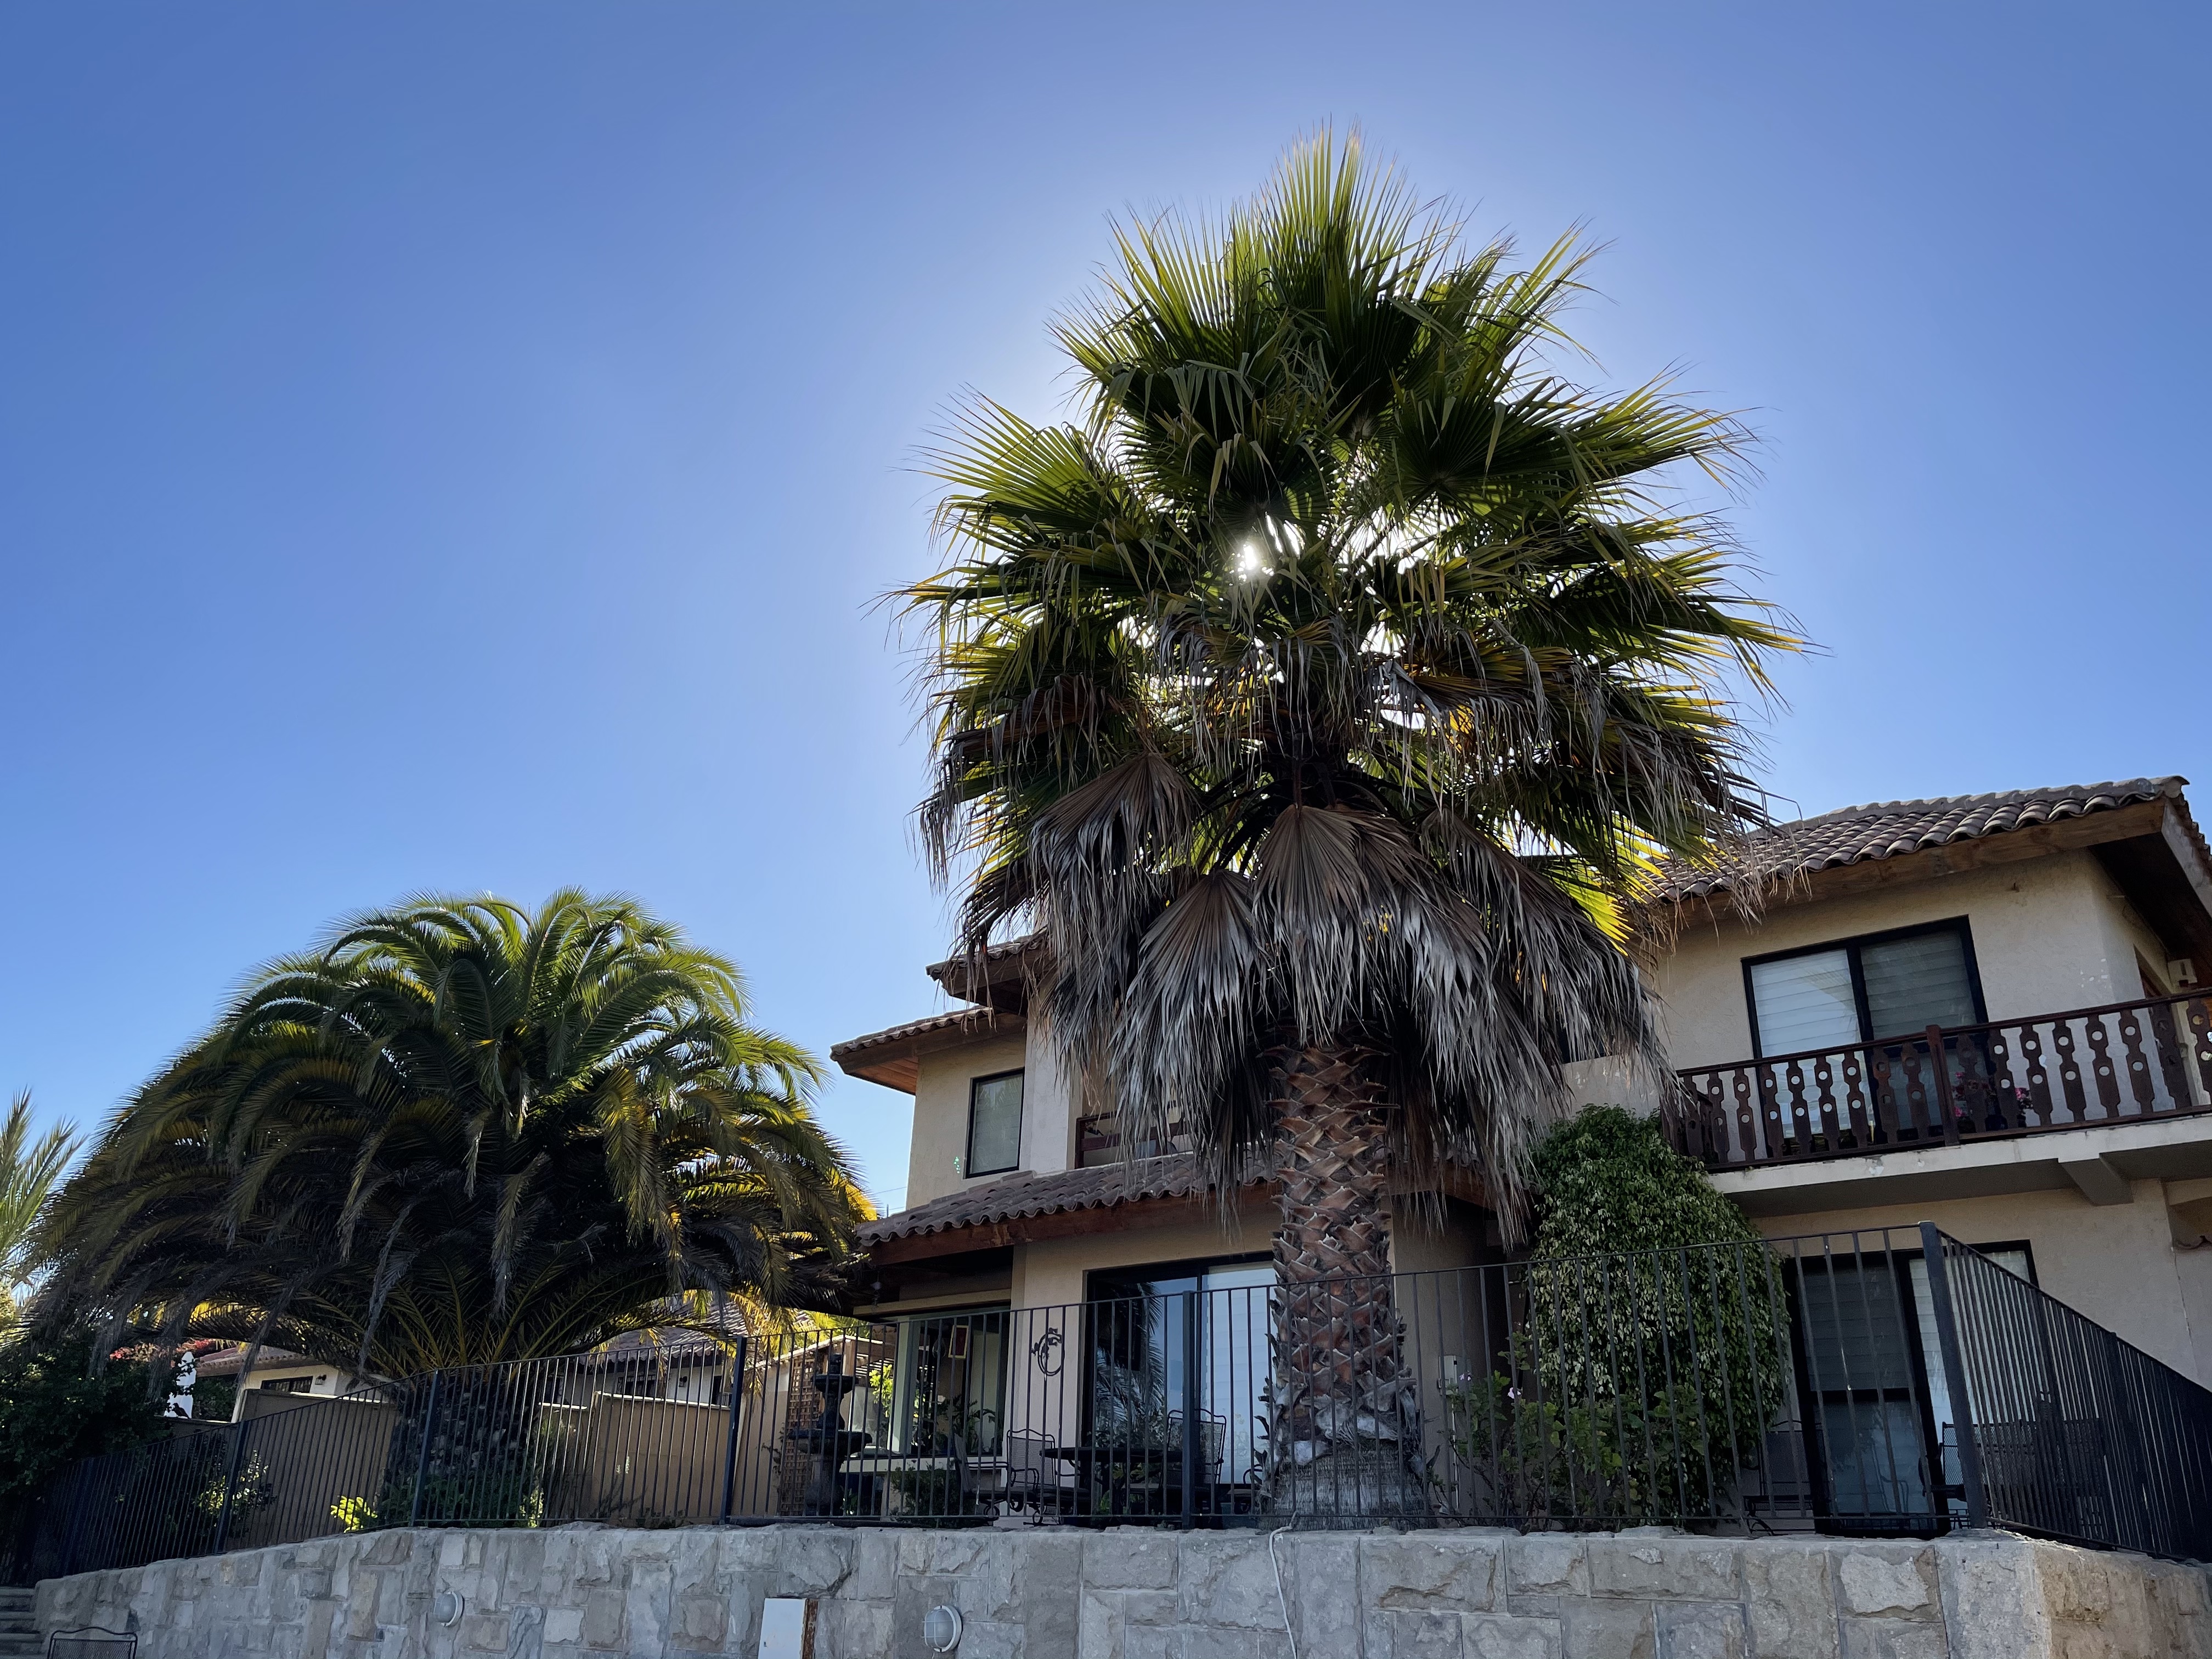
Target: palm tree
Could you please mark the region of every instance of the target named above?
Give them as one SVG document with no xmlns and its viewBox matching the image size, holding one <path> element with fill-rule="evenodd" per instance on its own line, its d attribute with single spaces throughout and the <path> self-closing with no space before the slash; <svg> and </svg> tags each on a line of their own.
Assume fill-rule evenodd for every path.
<svg viewBox="0 0 2212 1659">
<path fill-rule="evenodd" d="M 58 1125 L 33 1138 L 30 1094 L 17 1093 L 0 1127 L 0 1337 L 12 1333 L 17 1325 L 19 1297 L 31 1280 L 38 1265 L 33 1243 L 34 1228 L 42 1209 L 77 1150 L 78 1142 L 70 1125 Z"/>
<path fill-rule="evenodd" d="M 787 1305 L 823 1291 L 866 1203 L 808 1103 L 819 1066 L 800 1048 L 750 1024 L 738 970 L 627 900 L 561 891 L 534 913 L 500 899 L 422 899 L 344 923 L 323 949 L 279 961 L 257 975 L 210 1031 L 129 1099 L 55 1203 L 41 1238 L 55 1265 L 39 1305 L 55 1320 L 92 1310 L 108 1328 L 171 1344 L 195 1335 L 275 1343 L 362 1374 L 386 1375 L 575 1351 L 628 1330 L 699 1322 L 721 1296 Z"/>
<path fill-rule="evenodd" d="M 1258 1168 L 1280 1181 L 1278 1449 L 1304 1463 L 1360 1420 L 1371 1435 L 1401 1395 L 1389 1294 L 1391 1176 L 1418 1186 L 1445 1158 L 1474 1166 L 1510 1221 L 1534 1130 L 1565 1103 L 1561 1063 L 1584 1055 L 1655 1056 L 1653 1018 L 1628 951 L 1636 902 L 1661 854 L 1703 862 L 1760 816 L 1728 694 L 1797 642 L 1784 620 L 1731 586 L 1724 526 L 1674 505 L 1661 475 L 1686 466 L 1724 479 L 1744 434 L 1731 418 L 1674 401 L 1661 383 L 1608 397 L 1547 366 L 1584 260 L 1569 238 L 1520 270 L 1503 242 L 1468 251 L 1451 219 L 1416 205 L 1401 178 L 1323 136 L 1291 151 L 1260 197 L 1213 221 L 1174 216 L 1116 231 L 1116 259 L 1094 297 L 1054 330 L 1073 367 L 1081 419 L 1043 426 L 983 402 L 932 457 L 947 566 L 898 596 L 934 629 L 929 664 L 938 776 L 921 815 L 940 878 L 963 872 L 963 948 L 1036 928 L 1032 1005 L 1097 1106 L 1120 1113 L 1126 1148 L 1185 1124 L 1218 1194 Z"/>
</svg>

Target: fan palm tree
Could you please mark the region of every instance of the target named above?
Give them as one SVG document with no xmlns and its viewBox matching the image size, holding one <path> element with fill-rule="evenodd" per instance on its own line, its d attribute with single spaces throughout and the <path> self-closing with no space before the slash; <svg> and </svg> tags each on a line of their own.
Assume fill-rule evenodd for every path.
<svg viewBox="0 0 2212 1659">
<path fill-rule="evenodd" d="M 108 1328 L 172 1344 L 198 1335 L 274 1344 L 368 1375 L 574 1352 L 628 1330 L 699 1322 L 720 1296 L 786 1305 L 823 1290 L 866 1204 L 808 1104 L 818 1064 L 798 1047 L 750 1024 L 738 969 L 626 900 L 562 891 L 534 913 L 500 900 L 422 899 L 344 923 L 325 948 L 277 962 L 254 979 L 210 1032 L 129 1099 L 52 1208 L 41 1240 L 55 1265 L 39 1305 L 56 1320 L 91 1310 Z"/>
<path fill-rule="evenodd" d="M 1687 468 L 1724 478 L 1744 434 L 1731 418 L 1674 401 L 1662 383 L 1606 396 L 1548 366 L 1583 264 L 1571 238 L 1517 270 L 1504 242 L 1469 250 L 1451 219 L 1416 204 L 1402 179 L 1323 136 L 1291 151 L 1260 197 L 1213 221 L 1174 216 L 1116 231 L 1116 257 L 1095 296 L 1055 326 L 1073 369 L 1080 418 L 1047 425 L 981 402 L 932 457 L 947 564 L 898 597 L 933 629 L 928 665 L 938 775 L 921 815 L 939 876 L 961 875 L 963 947 L 1037 928 L 1031 1004 L 1097 1106 L 1120 1114 L 1126 1148 L 1185 1126 L 1219 1194 L 1256 1169 L 1280 1182 L 1274 1256 L 1283 1290 L 1277 1449 L 1305 1462 L 1386 1409 L 1401 1392 L 1388 1291 L 1392 1176 L 1415 1186 L 1446 1159 L 1475 1167 L 1510 1220 L 1534 1130 L 1564 1103 L 1563 1061 L 1605 1053 L 1652 1059 L 1654 1020 L 1629 952 L 1635 903 L 1662 854 L 1704 862 L 1760 815 L 1729 696 L 1797 642 L 1786 621 L 1732 586 L 1724 526 L 1678 506 L 1662 476 Z"/>
<path fill-rule="evenodd" d="M 42 1210 L 77 1149 L 78 1141 L 69 1125 L 58 1125 L 40 1136 L 33 1133 L 31 1097 L 27 1091 L 15 1096 L 0 1127 L 0 1338 L 12 1333 L 17 1324 L 19 1299 L 38 1267 L 33 1243 L 34 1228 Z"/>
</svg>

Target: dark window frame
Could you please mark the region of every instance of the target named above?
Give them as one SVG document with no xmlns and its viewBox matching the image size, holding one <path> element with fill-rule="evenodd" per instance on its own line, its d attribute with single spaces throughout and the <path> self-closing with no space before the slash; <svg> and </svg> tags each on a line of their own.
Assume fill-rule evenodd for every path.
<svg viewBox="0 0 2212 1659">
<path fill-rule="evenodd" d="M 1741 971 L 1753 1058 L 1765 1057 L 1753 974 L 1754 966 L 1840 950 L 1846 951 L 1862 1044 L 1911 1034 L 1872 1032 L 1866 982 L 1860 952 L 1863 947 L 1920 935 L 1949 932 L 1960 939 L 1976 1024 L 1986 1023 L 1988 1018 L 1969 917 L 1963 915 L 1860 934 L 1742 958 Z"/>
<path fill-rule="evenodd" d="M 1026 1111 L 1025 1066 L 970 1079 L 969 1115 L 963 1168 L 963 1178 L 972 1179 L 1017 1170 L 1021 1167 L 1020 1133 L 1022 1120 Z M 976 1107 L 980 1089 L 986 1084 L 1001 1081 L 1011 1077 L 1023 1077 L 1022 1100 L 1018 1114 L 1013 1162 L 983 1170 L 975 1167 L 975 1139 L 976 1129 Z"/>
</svg>

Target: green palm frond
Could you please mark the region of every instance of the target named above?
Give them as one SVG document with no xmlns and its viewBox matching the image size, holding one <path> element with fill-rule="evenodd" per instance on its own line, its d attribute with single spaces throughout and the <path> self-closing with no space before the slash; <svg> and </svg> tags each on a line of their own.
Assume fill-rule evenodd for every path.
<svg viewBox="0 0 2212 1659">
<path fill-rule="evenodd" d="M 1664 380 L 1607 394 L 1564 373 L 1565 311 L 1583 290 L 1590 251 L 1570 235 L 1518 269 L 1507 243 L 1468 247 L 1451 216 L 1421 207 L 1401 176 L 1325 134 L 1292 151 L 1260 197 L 1212 219 L 1175 216 L 1122 228 L 1099 289 L 1054 326 L 1078 375 L 1079 418 L 1052 427 L 981 404 L 931 454 L 945 565 L 900 596 L 928 627 L 937 777 L 920 820 L 939 873 L 963 877 L 963 947 L 1041 927 L 1052 945 L 1032 999 L 1071 1069 L 1133 1124 L 1131 1146 L 1188 1122 L 1219 1181 L 1263 1151 L 1248 1076 L 1283 1032 L 1391 1054 L 1400 1153 L 1477 1161 L 1510 1201 L 1535 1125 L 1563 1100 L 1562 1063 L 1598 1052 L 1655 1059 L 1654 1021 L 1629 954 L 1631 921 L 1662 855 L 1703 859 L 1764 817 L 1732 695 L 1765 690 L 1768 664 L 1801 644 L 1791 621 L 1738 586 L 1726 526 L 1680 505 L 1682 479 L 1738 477 L 1748 435 L 1736 418 L 1680 401 Z"/>
<path fill-rule="evenodd" d="M 811 1054 L 749 1022 L 742 975 L 630 901 L 563 890 L 533 911 L 502 901 L 422 896 L 337 927 L 317 951 L 274 963 L 237 997 L 214 1030 L 133 1096 L 51 1207 L 39 1239 L 56 1265 L 39 1304 L 52 1317 L 94 1311 L 119 1332 L 273 1342 L 356 1370 L 383 1374 L 569 1351 L 653 1322 L 677 1299 L 730 1297 L 758 1310 L 820 1294 L 850 1248 L 852 1224 L 867 1214 L 842 1148 L 821 1129 L 810 1104 L 822 1071 Z"/>
</svg>

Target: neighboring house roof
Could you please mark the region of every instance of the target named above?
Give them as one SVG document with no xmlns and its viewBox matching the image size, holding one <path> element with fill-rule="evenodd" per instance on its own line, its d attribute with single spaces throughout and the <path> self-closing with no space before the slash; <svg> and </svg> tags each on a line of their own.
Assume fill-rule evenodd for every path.
<svg viewBox="0 0 2212 1659">
<path fill-rule="evenodd" d="M 1754 890 L 1822 871 L 1894 857 L 2166 798 L 2185 817 L 2182 776 L 2166 777 L 1856 805 L 1782 824 L 1749 838 L 1721 868 L 1692 869 L 1670 861 L 1662 866 L 1662 899 L 1674 902 L 1733 890 Z"/>
<path fill-rule="evenodd" d="M 232 1346 L 195 1355 L 195 1376 L 198 1378 L 217 1378 L 239 1376 L 246 1351 L 243 1346 Z M 265 1346 L 255 1355 L 255 1371 L 313 1364 L 317 1363 L 301 1354 Z"/>
<path fill-rule="evenodd" d="M 1186 1156 L 1144 1160 L 1128 1167 L 1116 1164 L 1041 1175 L 1024 1171 L 861 1224 L 857 1236 L 865 1245 L 976 1226 L 1102 1207 L 1144 1200 L 1200 1197 L 1208 1189 L 1194 1161 Z"/>
</svg>

